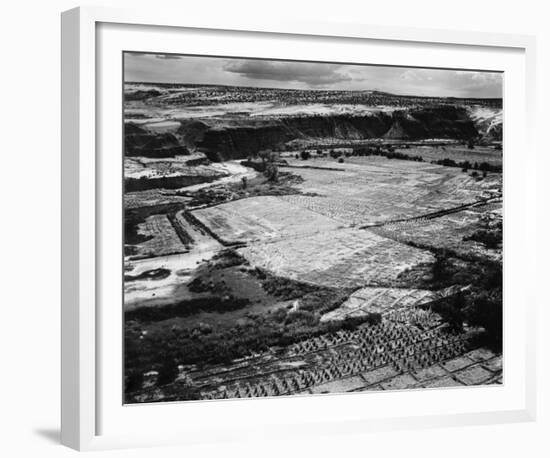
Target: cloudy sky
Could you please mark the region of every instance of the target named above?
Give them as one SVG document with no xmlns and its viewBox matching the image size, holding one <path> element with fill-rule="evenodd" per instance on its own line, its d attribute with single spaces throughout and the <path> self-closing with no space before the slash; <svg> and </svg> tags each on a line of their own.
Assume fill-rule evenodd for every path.
<svg viewBox="0 0 550 458">
<path fill-rule="evenodd" d="M 246 59 L 201 57 L 160 54 L 125 53 L 125 81 L 136 82 L 192 83 L 303 89 L 376 90 L 408 95 L 472 97 L 502 97 L 502 73 L 425 69 L 415 68 L 371 66 Z"/>
</svg>

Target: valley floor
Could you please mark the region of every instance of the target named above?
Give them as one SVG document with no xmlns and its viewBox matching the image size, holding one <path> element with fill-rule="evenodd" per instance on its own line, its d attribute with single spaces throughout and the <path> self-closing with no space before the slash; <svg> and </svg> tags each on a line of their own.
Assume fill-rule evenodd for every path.
<svg viewBox="0 0 550 458">
<path fill-rule="evenodd" d="M 502 383 L 502 358 L 497 347 L 487 346 L 483 327 L 469 318 L 466 306 L 463 326 L 456 326 L 446 307 L 473 295 L 479 285 L 502 267 L 502 246 L 486 241 L 502 230 L 502 174 L 492 172 L 479 177 L 458 168 L 423 162 L 377 157 L 347 157 L 341 161 L 324 157 L 302 160 L 290 156 L 277 167 L 282 177 L 279 184 L 267 184 L 261 174 L 240 166 L 225 167 L 226 175 L 215 181 L 159 194 L 160 204 L 145 190 L 146 207 L 131 205 L 134 240 L 125 257 L 125 281 L 127 402 L 269 396 L 296 394 L 476 385 Z M 139 192 L 125 197 L 140 202 Z"/>
</svg>

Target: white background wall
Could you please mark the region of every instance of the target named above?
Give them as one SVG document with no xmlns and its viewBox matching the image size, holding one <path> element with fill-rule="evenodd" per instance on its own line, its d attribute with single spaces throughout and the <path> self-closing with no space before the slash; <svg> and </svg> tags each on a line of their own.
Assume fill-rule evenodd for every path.
<svg viewBox="0 0 550 458">
<path fill-rule="evenodd" d="M 2 208 L 0 232 L 0 456 L 63 457 L 75 453 L 57 444 L 59 421 L 59 223 L 60 167 L 59 86 L 60 11 L 79 5 L 76 0 L 27 1 L 4 3 L 1 14 L 0 97 L 0 179 Z M 373 434 L 356 437 L 321 438 L 314 443 L 302 442 L 251 443 L 242 446 L 204 447 L 187 450 L 173 448 L 104 452 L 102 456 L 116 457 L 167 456 L 296 456 L 417 456 L 435 457 L 524 456 L 529 457 L 550 456 L 549 353 L 549 302 L 543 294 L 548 281 L 550 251 L 541 244 L 548 232 L 549 188 L 547 174 L 550 170 L 548 128 L 550 41 L 549 15 L 542 1 L 461 0 L 453 2 L 422 0 L 360 1 L 276 0 L 271 2 L 230 0 L 170 1 L 122 0 L 96 3 L 122 7 L 157 6 L 161 8 L 176 5 L 192 12 L 227 17 L 274 17 L 343 22 L 538 34 L 538 148 L 544 157 L 538 178 L 540 211 L 529 224 L 538 224 L 540 234 L 539 297 L 539 421 L 529 424 Z"/>
</svg>

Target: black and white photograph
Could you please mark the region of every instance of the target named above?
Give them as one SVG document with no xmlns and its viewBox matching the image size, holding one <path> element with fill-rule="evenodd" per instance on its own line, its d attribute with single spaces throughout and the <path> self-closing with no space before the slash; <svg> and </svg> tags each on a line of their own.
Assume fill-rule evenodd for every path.
<svg viewBox="0 0 550 458">
<path fill-rule="evenodd" d="M 349 393 L 390 390 L 423 390 L 498 385 L 503 383 L 503 303 L 502 299 L 503 219 L 503 73 L 486 71 L 202 56 L 126 51 L 123 57 L 124 126 L 123 130 L 124 400 L 126 404 Z"/>
</svg>

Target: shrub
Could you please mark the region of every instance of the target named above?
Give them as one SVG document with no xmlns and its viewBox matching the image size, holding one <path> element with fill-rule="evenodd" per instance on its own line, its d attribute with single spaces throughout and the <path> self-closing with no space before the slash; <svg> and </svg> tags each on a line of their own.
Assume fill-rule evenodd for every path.
<svg viewBox="0 0 550 458">
<path fill-rule="evenodd" d="M 312 326 L 318 323 L 319 318 L 315 316 L 313 312 L 307 310 L 303 310 L 299 309 L 301 310 L 292 311 L 287 314 L 285 320 L 285 324 L 293 324 L 302 323 L 306 325 Z"/>
<path fill-rule="evenodd" d="M 502 350 L 503 324 L 502 289 L 496 289 L 491 291 L 480 291 L 472 297 L 470 303 L 465 309 L 465 316 L 467 320 L 471 325 L 483 327 L 486 332 L 487 344 L 497 350 Z"/>
<path fill-rule="evenodd" d="M 279 172 L 278 168 L 275 164 L 271 163 L 269 163 L 266 168 L 264 175 L 267 179 L 268 181 L 273 182 L 278 182 L 279 176 Z"/>
<path fill-rule="evenodd" d="M 464 241 L 469 241 L 469 240 L 481 243 L 490 249 L 496 249 L 502 242 L 502 232 L 498 230 L 491 230 L 481 229 L 476 231 L 471 235 L 463 238 Z"/>
<path fill-rule="evenodd" d="M 271 318 L 277 322 L 278 323 L 282 323 L 286 318 L 287 314 L 287 310 L 283 307 L 276 309 L 275 311 L 271 313 Z"/>
<path fill-rule="evenodd" d="M 451 280 L 454 271 L 451 259 L 450 253 L 445 250 L 438 250 L 434 253 L 435 257 L 435 261 L 432 265 L 431 274 L 432 272 L 432 283 L 433 287 L 438 288 L 446 287 Z"/>
<path fill-rule="evenodd" d="M 449 167 L 456 167 L 460 164 L 455 163 L 457 162 L 453 160 L 448 158 L 447 158 L 440 160 L 436 161 L 437 164 Z"/>
<path fill-rule="evenodd" d="M 126 375 L 125 380 L 125 392 L 130 393 L 141 390 L 144 380 L 144 373 L 140 370 L 132 370 Z"/>
<path fill-rule="evenodd" d="M 157 385 L 165 385 L 171 383 L 176 379 L 179 374 L 179 372 L 176 361 L 168 355 L 165 355 L 158 371 L 159 375 L 158 374 Z"/>
<path fill-rule="evenodd" d="M 444 299 L 436 303 L 432 307 L 433 311 L 439 314 L 452 330 L 457 331 L 462 331 L 465 318 L 464 313 L 465 301 L 464 294 L 461 292 L 453 296 Z"/>
</svg>

